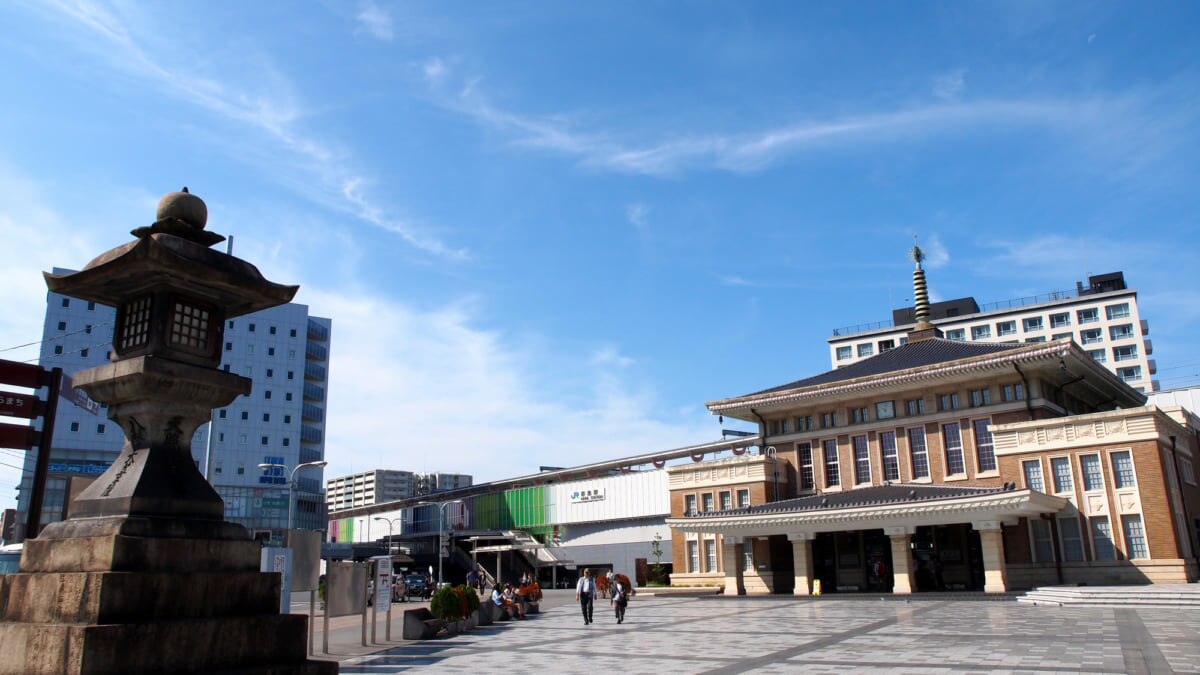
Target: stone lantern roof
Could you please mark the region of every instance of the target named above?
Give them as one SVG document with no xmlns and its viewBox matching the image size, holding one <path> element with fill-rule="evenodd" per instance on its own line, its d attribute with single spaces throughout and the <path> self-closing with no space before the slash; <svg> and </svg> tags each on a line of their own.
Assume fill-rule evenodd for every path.
<svg viewBox="0 0 1200 675">
<path fill-rule="evenodd" d="M 203 201 L 187 192 L 186 186 L 181 192 L 168 194 L 160 201 L 155 224 L 131 231 L 136 240 L 109 250 L 92 260 L 81 271 L 63 274 L 43 273 L 47 284 L 53 292 L 116 307 L 132 297 L 159 290 L 173 291 L 204 300 L 223 309 L 227 319 L 290 302 L 300 287 L 293 285 L 282 285 L 267 281 L 253 264 L 208 247 L 225 239 L 220 235 L 204 230 L 207 211 Z"/>
</svg>

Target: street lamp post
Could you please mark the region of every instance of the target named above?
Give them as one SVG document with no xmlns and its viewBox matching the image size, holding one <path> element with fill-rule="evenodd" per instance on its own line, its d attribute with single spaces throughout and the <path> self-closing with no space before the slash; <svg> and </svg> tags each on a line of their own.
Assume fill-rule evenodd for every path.
<svg viewBox="0 0 1200 675">
<path fill-rule="evenodd" d="M 327 461 L 322 460 L 300 463 L 291 470 L 289 481 L 289 496 L 287 525 L 288 527 L 288 537 L 290 540 L 290 533 L 294 528 L 294 515 L 296 499 L 296 491 L 297 487 L 296 478 L 296 474 L 300 469 L 312 467 L 323 467 L 327 465 Z M 268 463 L 260 463 L 257 468 L 264 469 L 279 468 L 287 471 L 287 466 L 282 464 Z"/>
<path fill-rule="evenodd" d="M 463 499 L 456 499 L 443 502 L 419 502 L 417 506 L 426 505 L 435 505 L 439 507 L 440 520 L 439 521 L 439 550 L 438 581 L 437 586 L 440 587 L 443 581 L 443 555 L 442 548 L 443 538 L 445 534 L 446 513 L 445 508 L 452 504 L 459 504 L 463 503 Z"/>
<path fill-rule="evenodd" d="M 374 521 L 382 521 L 389 525 L 389 533 L 387 539 L 387 553 L 390 557 L 392 554 L 392 548 L 393 526 L 394 521 L 403 520 L 403 517 L 391 519 L 380 517 L 374 517 Z"/>
</svg>

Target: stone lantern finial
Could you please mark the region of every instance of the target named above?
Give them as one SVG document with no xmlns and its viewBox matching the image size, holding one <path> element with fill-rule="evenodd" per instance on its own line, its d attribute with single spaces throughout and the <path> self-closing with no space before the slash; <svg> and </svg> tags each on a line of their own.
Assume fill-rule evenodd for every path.
<svg viewBox="0 0 1200 675">
<path fill-rule="evenodd" d="M 156 211 L 156 220 L 151 226 L 136 228 L 130 233 L 139 238 L 158 233 L 171 234 L 207 247 L 225 240 L 224 236 L 205 230 L 208 214 L 207 207 L 203 200 L 192 194 L 185 185 L 180 191 L 166 194 L 159 200 Z"/>
</svg>

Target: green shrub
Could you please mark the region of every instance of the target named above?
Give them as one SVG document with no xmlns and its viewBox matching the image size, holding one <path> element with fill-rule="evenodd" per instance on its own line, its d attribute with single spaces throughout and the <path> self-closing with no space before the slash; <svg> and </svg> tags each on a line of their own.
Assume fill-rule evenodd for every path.
<svg viewBox="0 0 1200 675">
<path fill-rule="evenodd" d="M 480 599 L 475 589 L 474 589 L 464 585 L 458 587 L 460 593 L 461 593 L 465 596 L 467 604 L 467 614 L 479 610 L 480 606 Z"/>
<path fill-rule="evenodd" d="M 440 588 L 433 594 L 430 603 L 430 611 L 436 617 L 446 621 L 454 621 L 464 618 L 462 595 L 453 587 L 448 585 Z"/>
</svg>

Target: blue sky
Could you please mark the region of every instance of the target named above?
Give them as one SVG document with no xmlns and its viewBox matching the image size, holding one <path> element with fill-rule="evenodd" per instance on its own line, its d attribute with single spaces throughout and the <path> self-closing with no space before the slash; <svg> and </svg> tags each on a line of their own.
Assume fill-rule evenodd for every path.
<svg viewBox="0 0 1200 675">
<path fill-rule="evenodd" d="M 1200 293 L 1194 280 L 1200 164 L 1200 7 L 1194 3 L 694 3 L 64 2 L 0 4 L 0 262 L 4 269 L 0 348 L 38 340 L 44 309 L 43 269 L 77 267 L 151 221 L 157 197 L 186 184 L 209 203 L 211 230 L 236 237 L 235 251 L 276 281 L 303 285 L 297 300 L 334 322 L 327 452 L 333 474 L 378 467 L 469 472 L 482 480 L 710 440 L 720 433 L 703 402 L 791 381 L 829 368 L 826 340 L 834 327 L 881 320 L 910 297 L 907 249 L 916 233 L 931 254 L 928 277 L 935 298 L 975 296 L 981 303 L 1068 288 L 1089 274 L 1123 269 L 1148 319 L 1164 388 L 1199 382 Z M 0 466 L 0 487 L 16 484 L 16 472 Z"/>
</svg>

